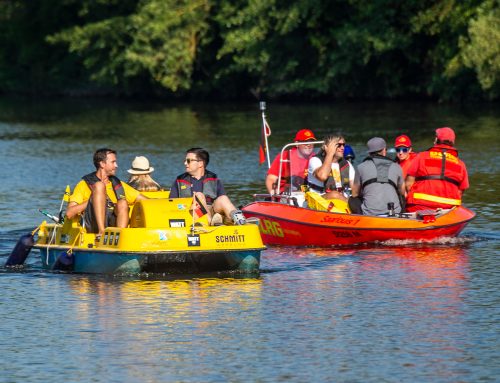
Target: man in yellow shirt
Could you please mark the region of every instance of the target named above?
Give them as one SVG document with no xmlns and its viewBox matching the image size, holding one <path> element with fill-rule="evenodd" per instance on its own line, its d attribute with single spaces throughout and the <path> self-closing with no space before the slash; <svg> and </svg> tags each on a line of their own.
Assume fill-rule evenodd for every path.
<svg viewBox="0 0 500 383">
<path fill-rule="evenodd" d="M 94 154 L 93 161 L 97 171 L 86 175 L 82 179 L 76 186 L 70 198 L 66 214 L 67 218 L 71 219 L 78 214 L 84 213 L 84 224 L 88 232 L 100 235 L 104 233 L 105 227 L 114 226 L 123 228 L 128 226 L 129 218 L 129 211 L 128 206 L 146 197 L 141 194 L 124 182 L 121 182 L 115 175 L 118 166 L 117 164 L 116 151 L 107 148 L 98 149 Z"/>
</svg>

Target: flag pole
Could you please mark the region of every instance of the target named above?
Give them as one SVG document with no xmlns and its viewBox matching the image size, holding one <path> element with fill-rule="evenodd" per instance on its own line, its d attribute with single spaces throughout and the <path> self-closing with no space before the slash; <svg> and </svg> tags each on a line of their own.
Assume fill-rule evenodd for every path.
<svg viewBox="0 0 500 383">
<path fill-rule="evenodd" d="M 269 134 L 270 136 L 270 129 L 268 124 L 266 120 L 265 112 L 266 108 L 266 102 L 262 101 L 260 103 L 260 108 L 262 116 L 262 124 L 263 134 L 265 142 L 265 146 L 264 150 L 265 150 L 268 168 L 269 169 L 271 165 L 270 160 L 269 148 L 268 144 L 268 140 L 267 138 Z M 268 135 L 268 131 L 269 129 L 269 133 Z"/>
</svg>

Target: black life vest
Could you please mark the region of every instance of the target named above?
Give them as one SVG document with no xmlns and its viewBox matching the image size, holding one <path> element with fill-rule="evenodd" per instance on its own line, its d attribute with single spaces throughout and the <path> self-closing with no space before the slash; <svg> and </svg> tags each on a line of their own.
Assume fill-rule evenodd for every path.
<svg viewBox="0 0 500 383">
<path fill-rule="evenodd" d="M 216 174 L 207 170 L 206 169 L 205 174 L 202 178 L 203 187 L 202 192 L 205 196 L 207 204 L 209 205 L 213 204 L 213 202 L 217 197 L 217 185 L 218 179 Z M 191 178 L 190 174 L 186 172 L 177 177 L 176 181 L 178 190 L 179 197 L 183 198 L 192 197 L 193 195 Z"/>
<path fill-rule="evenodd" d="M 327 191 L 325 192 L 336 190 L 340 192 L 344 192 L 346 190 L 350 187 L 349 162 L 343 158 L 339 161 L 339 165 L 341 180 L 341 188 L 337 188 L 335 179 L 333 178 L 331 170 L 328 177 L 324 183 L 324 189 L 320 192 Z M 315 157 L 319 158 L 323 164 L 326 154 L 324 151 L 320 151 Z M 313 187 L 316 188 L 316 186 Z"/>
<path fill-rule="evenodd" d="M 109 176 L 108 178 L 112 184 L 113 188 L 117 201 L 121 199 L 125 199 L 126 198 L 122 183 L 121 182 L 116 176 Z M 94 184 L 102 181 L 97 177 L 96 173 L 91 173 L 82 177 L 82 178 L 87 184 L 92 191 L 92 189 Z M 107 196 L 108 202 L 112 203 L 109 199 Z"/>
</svg>

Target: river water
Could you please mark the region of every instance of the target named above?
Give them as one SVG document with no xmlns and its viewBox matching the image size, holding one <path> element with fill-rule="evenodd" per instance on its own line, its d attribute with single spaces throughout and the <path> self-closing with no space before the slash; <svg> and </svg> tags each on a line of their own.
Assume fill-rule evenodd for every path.
<svg viewBox="0 0 500 383">
<path fill-rule="evenodd" d="M 267 114 L 273 132 L 270 138 L 272 156 L 294 136 L 295 131 L 308 126 L 319 137 L 340 130 L 357 153 L 356 163 L 365 156 L 365 141 L 374 136 L 384 137 L 390 144 L 398 134 L 409 134 L 417 151 L 431 146 L 435 127 L 450 126 L 457 131 L 457 145 L 469 171 L 471 187 L 463 202 L 479 214 L 458 238 L 443 239 L 430 244 L 397 242 L 370 246 L 331 249 L 272 247 L 263 252 L 260 273 L 253 275 L 176 275 L 96 276 L 44 272 L 34 251 L 22 270 L 6 270 L 3 265 L 19 236 L 37 226 L 43 218 L 37 209 L 58 210 L 64 188 L 92 170 L 92 152 L 99 147 L 112 147 L 118 151 L 119 175 L 124 180 L 132 158 L 145 154 L 155 168 L 154 179 L 167 186 L 183 171 L 184 150 L 201 145 L 211 152 L 210 168 L 222 178 L 229 196 L 239 205 L 250 201 L 252 193 L 264 192 L 265 166 L 257 166 L 260 118 L 258 103 L 193 105 L 76 100 L 36 101 L 0 99 L 0 165 L 3 171 L 0 186 L 0 382 L 326 382 L 496 382 L 500 373 L 500 285 L 498 172 L 500 112 L 497 105 L 452 106 L 415 103 L 269 104 Z"/>
</svg>

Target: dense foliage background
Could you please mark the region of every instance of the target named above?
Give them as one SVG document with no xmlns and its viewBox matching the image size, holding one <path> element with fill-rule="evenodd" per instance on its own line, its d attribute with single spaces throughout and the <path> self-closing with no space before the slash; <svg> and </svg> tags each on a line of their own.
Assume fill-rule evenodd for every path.
<svg viewBox="0 0 500 383">
<path fill-rule="evenodd" d="M 247 98 L 252 97 L 309 99 L 322 98 L 430 98 L 440 100 L 498 99 L 500 92 L 500 8 L 497 0 L 179 0 L 0 0 L 0 93 L 56 94 L 77 95 L 113 94 L 123 96 L 153 95 L 165 97 L 202 98 Z"/>
</svg>

